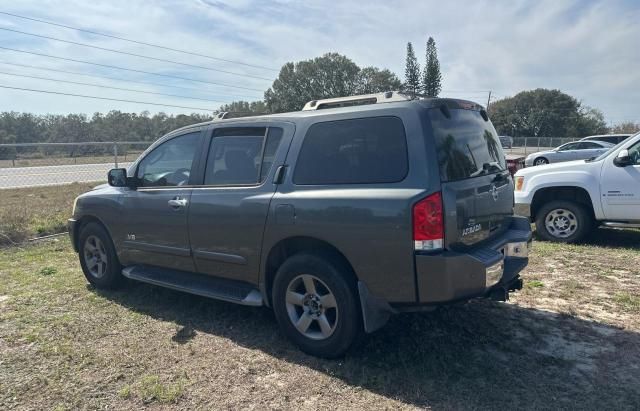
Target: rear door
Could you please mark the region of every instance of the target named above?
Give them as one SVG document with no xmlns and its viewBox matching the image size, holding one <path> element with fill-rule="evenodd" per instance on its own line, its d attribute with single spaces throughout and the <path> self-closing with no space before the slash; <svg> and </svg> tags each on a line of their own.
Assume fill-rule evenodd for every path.
<svg viewBox="0 0 640 411">
<path fill-rule="evenodd" d="M 438 108 L 428 110 L 440 170 L 443 199 L 445 210 L 445 241 L 447 246 L 454 248 L 468 246 L 490 238 L 504 231 L 506 218 L 512 215 L 513 207 L 513 185 L 511 176 L 506 167 L 506 161 L 496 132 L 490 120 L 485 120 L 480 111 L 473 109 L 456 108 L 444 111 Z"/>
<path fill-rule="evenodd" d="M 213 128 L 207 150 L 203 153 L 206 163 L 202 186 L 193 188 L 189 213 L 189 228 L 190 240 L 197 272 L 214 276 L 258 284 L 260 254 L 264 227 L 270 203 L 276 188 L 273 178 L 276 169 L 283 164 L 294 129 L 293 123 L 253 123 L 249 126 L 227 125 Z"/>
</svg>

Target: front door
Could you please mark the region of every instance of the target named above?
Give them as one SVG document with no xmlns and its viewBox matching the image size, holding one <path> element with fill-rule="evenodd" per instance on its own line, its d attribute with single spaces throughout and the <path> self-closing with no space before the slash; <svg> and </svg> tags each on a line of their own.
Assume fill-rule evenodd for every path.
<svg viewBox="0 0 640 411">
<path fill-rule="evenodd" d="M 139 163 L 136 171 L 137 189 L 129 191 L 124 198 L 124 213 L 123 218 L 126 222 L 125 238 L 123 244 L 129 264 L 144 264 L 181 270 L 194 271 L 194 266 L 189 241 L 187 219 L 192 193 L 190 180 L 192 171 L 195 167 L 194 160 L 200 151 L 204 139 L 200 130 L 171 138 L 153 149 Z"/>
<path fill-rule="evenodd" d="M 640 221 L 640 142 L 636 142 L 634 145 L 628 148 L 630 156 L 633 160 L 633 164 L 625 167 L 619 167 L 614 164 L 611 157 L 606 159 L 602 169 L 601 190 L 602 205 L 604 209 L 607 220 L 631 221 Z"/>
<path fill-rule="evenodd" d="M 208 152 L 202 187 L 194 187 L 189 213 L 189 227 L 191 243 L 197 271 L 214 276 L 258 284 L 258 280 L 263 233 L 270 203 L 276 188 L 272 178 L 277 167 L 284 163 L 286 152 L 294 130 L 293 125 L 287 123 L 279 124 L 270 123 L 262 125 L 253 124 L 249 127 L 218 127 L 213 130 Z"/>
</svg>

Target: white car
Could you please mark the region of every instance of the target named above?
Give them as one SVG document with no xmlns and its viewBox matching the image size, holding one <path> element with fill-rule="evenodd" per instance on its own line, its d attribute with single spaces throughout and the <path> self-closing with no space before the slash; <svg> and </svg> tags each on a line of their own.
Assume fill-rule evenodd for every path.
<svg viewBox="0 0 640 411">
<path fill-rule="evenodd" d="M 595 135 L 582 138 L 580 141 L 591 141 L 596 140 L 610 143 L 614 144 L 618 144 L 623 141 L 630 137 L 633 134 L 608 134 L 604 135 Z"/>
<path fill-rule="evenodd" d="M 615 145 L 602 141 L 591 141 L 580 141 L 567 143 L 551 150 L 536 152 L 527 156 L 524 163 L 526 167 L 569 161 L 576 160 L 583 160 L 599 156 Z"/>
<path fill-rule="evenodd" d="M 547 166 L 521 169 L 515 174 L 515 208 L 516 214 L 530 217 L 535 223 L 538 234 L 542 239 L 561 242 L 576 242 L 581 240 L 595 227 L 599 225 L 617 227 L 640 228 L 640 133 L 637 133 L 595 159 L 552 164 Z"/>
</svg>

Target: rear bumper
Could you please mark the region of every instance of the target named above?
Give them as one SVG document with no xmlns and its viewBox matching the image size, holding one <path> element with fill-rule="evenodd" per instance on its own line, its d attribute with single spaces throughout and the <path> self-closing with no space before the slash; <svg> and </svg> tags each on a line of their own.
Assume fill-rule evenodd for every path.
<svg viewBox="0 0 640 411">
<path fill-rule="evenodd" d="M 77 232 L 76 228 L 77 222 L 75 219 L 71 218 L 67 220 L 67 227 L 70 239 L 73 247 L 76 252 L 78 252 L 78 250 L 75 236 Z"/>
<path fill-rule="evenodd" d="M 528 265 L 528 249 L 531 242 L 531 230 L 528 218 L 514 216 L 507 231 L 503 235 L 480 247 L 466 253 L 447 251 L 437 255 L 416 255 L 416 271 L 420 304 L 443 303 L 451 302 L 476 297 L 487 296 L 495 289 L 510 290 L 519 280 L 519 273 Z"/>
</svg>

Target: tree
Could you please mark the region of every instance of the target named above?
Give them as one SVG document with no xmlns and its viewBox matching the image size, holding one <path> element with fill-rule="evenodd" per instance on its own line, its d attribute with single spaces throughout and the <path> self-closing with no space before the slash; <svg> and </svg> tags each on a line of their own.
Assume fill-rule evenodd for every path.
<svg viewBox="0 0 640 411">
<path fill-rule="evenodd" d="M 579 137 L 606 132 L 606 124 L 600 111 L 582 105 L 577 99 L 558 90 L 536 89 L 537 90 L 522 91 L 514 96 L 499 100 L 491 104 L 489 111 L 492 121 L 499 134 L 515 136 L 548 137 Z"/>
<path fill-rule="evenodd" d="M 267 113 L 267 109 L 266 105 L 264 101 L 256 101 L 250 102 L 241 100 L 239 101 L 234 101 L 228 104 L 221 106 L 219 110 L 221 112 L 245 113 L 252 114 L 263 114 Z"/>
<path fill-rule="evenodd" d="M 626 121 L 628 122 L 623 122 L 615 125 L 610 131 L 613 133 L 626 134 L 633 134 L 639 131 L 640 131 L 640 123 L 630 122 L 632 121 Z"/>
<path fill-rule="evenodd" d="M 356 90 L 357 94 L 367 94 L 398 90 L 401 88 L 402 84 L 396 75 L 387 69 L 379 69 L 375 67 L 364 67 L 359 74 L 359 83 Z"/>
<path fill-rule="evenodd" d="M 405 68 L 405 77 L 404 90 L 411 93 L 415 94 L 419 92 L 421 88 L 420 79 L 420 67 L 417 61 L 413 48 L 412 43 L 408 41 L 407 46 L 407 52 Z"/>
<path fill-rule="evenodd" d="M 372 67 L 361 69 L 351 60 L 345 56 L 335 53 L 328 53 L 320 57 L 295 63 L 289 61 L 281 68 L 279 76 L 265 93 L 265 101 L 268 112 L 275 113 L 300 110 L 308 101 L 393 90 L 397 90 L 401 84 L 397 77 L 389 70 Z"/>
<path fill-rule="evenodd" d="M 426 51 L 426 61 L 423 73 L 423 90 L 424 94 L 430 97 L 437 97 L 441 90 L 441 83 L 442 79 L 435 41 L 432 37 L 429 37 L 427 42 Z"/>
</svg>

